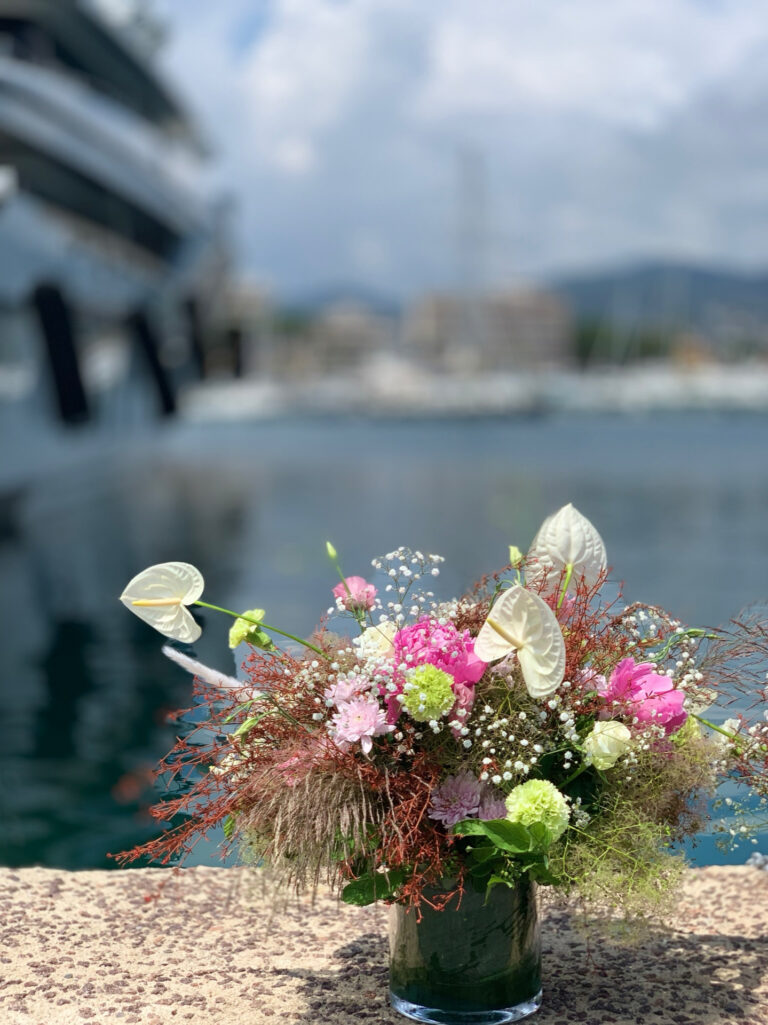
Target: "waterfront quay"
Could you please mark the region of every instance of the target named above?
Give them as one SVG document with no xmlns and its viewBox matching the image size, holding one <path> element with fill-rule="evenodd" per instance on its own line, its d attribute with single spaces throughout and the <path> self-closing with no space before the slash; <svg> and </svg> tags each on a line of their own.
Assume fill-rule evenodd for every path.
<svg viewBox="0 0 768 1025">
<path fill-rule="evenodd" d="M 0 869 L 0 1020 L 6 1025 L 200 1025 L 302 1023 L 392 1025 L 400 1020 L 387 1005 L 386 907 L 350 908 L 329 897 L 279 900 L 269 893 L 256 869 L 196 867 L 188 869 L 146 869 L 69 872 L 42 868 Z M 650 925 L 626 945 L 605 922 L 583 922 L 573 910 L 543 907 L 544 1001 L 535 1025 L 766 1025 L 768 1021 L 768 946 L 764 935 L 768 906 L 768 873 L 749 867 L 715 866 L 688 871 L 680 902 L 663 925 Z"/>
</svg>

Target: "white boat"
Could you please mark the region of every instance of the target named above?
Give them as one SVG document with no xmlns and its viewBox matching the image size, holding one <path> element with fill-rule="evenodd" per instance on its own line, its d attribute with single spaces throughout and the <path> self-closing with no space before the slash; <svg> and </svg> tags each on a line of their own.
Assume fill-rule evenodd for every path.
<svg viewBox="0 0 768 1025">
<path fill-rule="evenodd" d="M 206 148 L 196 128 L 156 69 L 148 42 L 155 42 L 142 6 L 123 0 L 121 17 L 109 17 L 105 0 L 0 0 L 0 407 L 35 400 L 69 422 L 87 419 L 109 405 L 97 396 L 118 387 L 135 364 L 149 369 L 148 386 L 164 412 L 173 411 L 175 382 L 167 367 L 202 363 L 202 311 L 214 309 L 229 269 L 221 203 L 212 197 Z"/>
</svg>

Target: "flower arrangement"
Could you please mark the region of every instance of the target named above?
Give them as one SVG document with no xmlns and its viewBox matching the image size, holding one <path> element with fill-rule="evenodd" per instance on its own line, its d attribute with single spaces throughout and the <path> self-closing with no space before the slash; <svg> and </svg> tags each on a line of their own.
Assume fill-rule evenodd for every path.
<svg viewBox="0 0 768 1025">
<path fill-rule="evenodd" d="M 606 551 L 594 526 L 569 504 L 544 522 L 525 556 L 511 547 L 509 564 L 458 599 L 441 602 L 430 589 L 443 559 L 402 547 L 373 561 L 374 581 L 344 575 L 332 544 L 327 552 L 342 581 L 333 588 L 335 601 L 312 638 L 303 639 L 266 624 L 264 609 L 234 613 L 230 645 L 248 644 L 244 681 L 216 672 L 171 647 L 165 652 L 196 675 L 196 702 L 188 725 L 158 770 L 178 784 L 177 793 L 153 809 L 158 819 L 172 823 L 160 837 L 122 856 L 168 861 L 186 853 L 198 837 L 222 823 L 227 845 L 236 844 L 298 890 L 327 880 L 348 903 L 394 902 L 419 909 L 458 906 L 469 886 L 488 893 L 526 879 L 632 912 L 646 911 L 673 890 L 683 861 L 678 845 L 719 810 L 712 797 L 724 779 L 745 784 L 763 805 L 768 794 L 768 728 L 763 711 L 768 628 L 756 612 L 718 632 L 685 627 L 658 607 L 627 603 L 608 586 Z M 217 607 L 202 601 L 203 579 L 193 566 L 171 563 L 139 573 L 121 598 L 128 607 L 168 637 L 191 643 L 201 633 L 187 606 Z M 721 724 L 708 707 L 752 692 L 760 718 L 750 724 L 745 711 Z M 729 796 L 724 840 L 743 836 L 748 826 L 734 826 L 736 807 Z"/>
</svg>

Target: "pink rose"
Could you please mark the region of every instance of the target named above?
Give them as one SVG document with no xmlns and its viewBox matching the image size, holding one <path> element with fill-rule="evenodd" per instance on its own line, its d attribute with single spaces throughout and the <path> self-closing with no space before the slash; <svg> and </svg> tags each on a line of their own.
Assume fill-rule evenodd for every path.
<svg viewBox="0 0 768 1025">
<path fill-rule="evenodd" d="M 668 676 L 658 673 L 653 662 L 637 663 L 631 658 L 625 658 L 615 667 L 607 684 L 597 687 L 606 701 L 624 705 L 628 713 L 643 723 L 653 723 L 664 726 L 666 736 L 676 732 L 688 718 L 684 708 L 685 695 L 683 691 L 674 688 L 674 681 Z"/>
<path fill-rule="evenodd" d="M 340 599 L 344 607 L 349 611 L 370 610 L 373 606 L 377 591 L 375 587 L 360 576 L 351 576 L 346 578 L 344 582 L 337 585 L 333 588 L 333 593 L 336 598 Z"/>
</svg>

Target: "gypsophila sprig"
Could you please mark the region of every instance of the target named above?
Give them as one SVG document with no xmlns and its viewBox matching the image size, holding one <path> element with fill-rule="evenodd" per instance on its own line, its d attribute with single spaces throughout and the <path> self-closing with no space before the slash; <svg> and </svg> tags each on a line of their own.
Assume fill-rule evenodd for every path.
<svg viewBox="0 0 768 1025">
<path fill-rule="evenodd" d="M 243 683 L 180 654 L 173 657 L 197 674 L 195 711 L 159 770 L 180 792 L 155 810 L 156 817 L 180 823 L 157 839 L 122 856 L 124 862 L 144 855 L 166 861 L 186 853 L 198 837 L 223 822 L 227 846 L 237 845 L 252 862 L 268 865 L 297 890 L 325 879 L 350 901 L 385 899 L 419 906 L 428 886 L 432 905 L 441 908 L 462 892 L 468 875 L 488 886 L 528 875 L 539 882 L 635 912 L 675 892 L 680 860 L 673 846 L 703 828 L 714 810 L 714 830 L 730 845 L 751 837 L 754 800 L 736 801 L 730 791 L 739 786 L 768 803 L 768 613 L 754 608 L 721 632 L 687 627 L 660 608 L 606 597 L 606 552 L 599 533 L 576 509 L 569 505 L 546 520 L 526 557 L 510 543 L 510 564 L 458 598 L 435 597 L 442 557 L 402 546 L 372 560 L 367 575 L 347 574 L 334 544 L 326 549 L 336 579 L 325 624 L 308 640 L 264 623 L 263 609 L 236 614 L 229 643 L 249 646 Z M 188 640 L 199 632 L 186 607 L 219 608 L 201 600 L 202 578 L 194 567 L 174 562 L 139 574 L 126 589 L 123 602 L 166 635 Z M 749 693 L 753 699 L 726 716 L 709 709 Z M 722 781 L 729 787 L 727 796 L 707 806 Z"/>
</svg>

